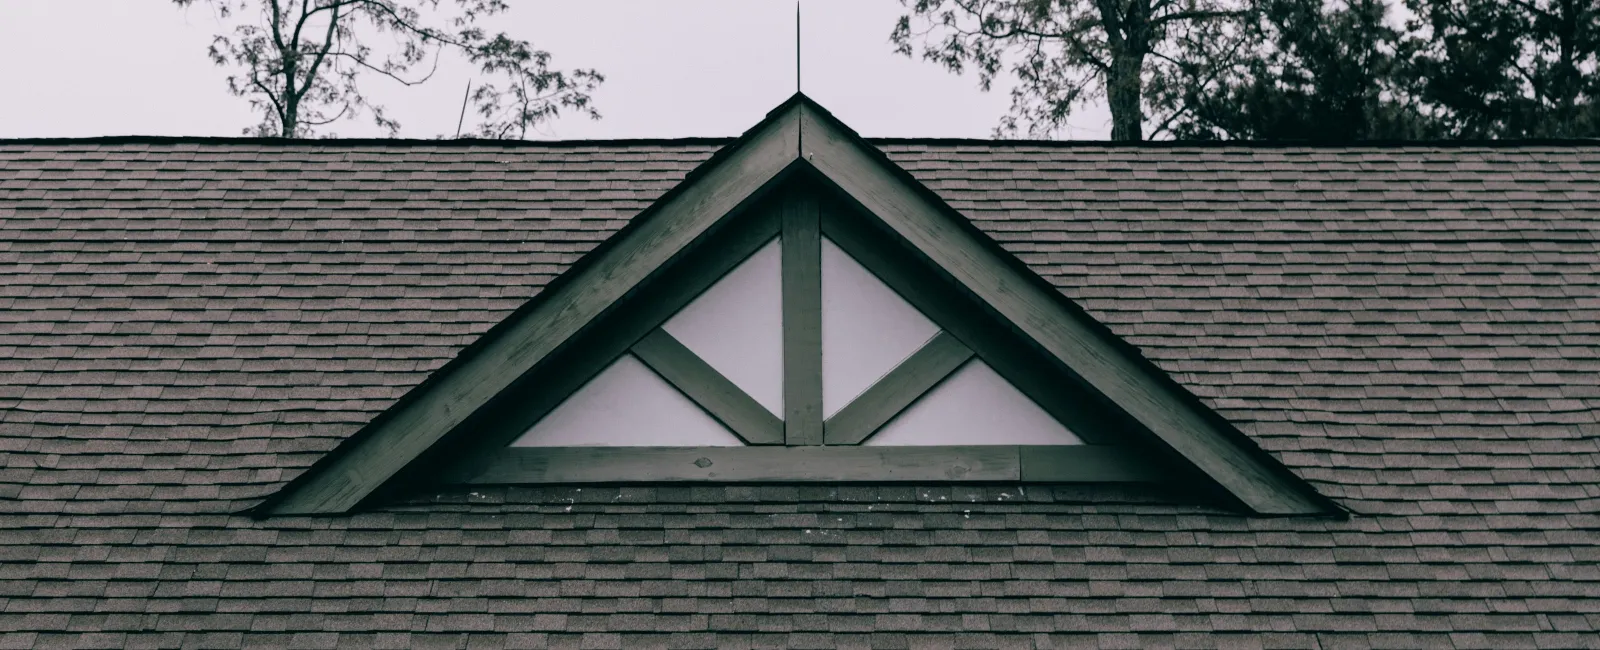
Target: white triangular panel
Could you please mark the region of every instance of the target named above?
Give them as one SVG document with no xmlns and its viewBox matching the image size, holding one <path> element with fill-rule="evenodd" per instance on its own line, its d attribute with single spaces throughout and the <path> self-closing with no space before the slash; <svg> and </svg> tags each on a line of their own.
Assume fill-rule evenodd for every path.
<svg viewBox="0 0 1600 650">
<path fill-rule="evenodd" d="M 862 444 L 882 446 L 972 445 L 1066 445 L 1083 444 L 1080 439 L 984 363 L 974 358 L 866 440 Z"/>
<path fill-rule="evenodd" d="M 775 239 L 747 259 L 667 321 L 662 328 L 776 416 L 783 417 L 783 359 L 781 249 Z"/>
<path fill-rule="evenodd" d="M 824 239 L 822 243 L 822 297 L 823 403 L 825 417 L 831 417 L 918 349 L 940 330 L 936 325 L 831 241 Z"/>
<path fill-rule="evenodd" d="M 744 443 L 632 355 L 624 355 L 560 404 L 512 444 L 519 447 L 622 446 L 738 446 Z"/>
</svg>

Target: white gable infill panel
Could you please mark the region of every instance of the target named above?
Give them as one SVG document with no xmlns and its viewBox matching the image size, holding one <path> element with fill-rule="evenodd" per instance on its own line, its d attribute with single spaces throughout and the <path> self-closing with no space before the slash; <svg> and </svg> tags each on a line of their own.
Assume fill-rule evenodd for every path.
<svg viewBox="0 0 1600 650">
<path fill-rule="evenodd" d="M 824 417 L 831 417 L 915 352 L 940 330 L 937 326 L 832 242 L 824 238 L 821 249 L 823 388 Z"/>
<path fill-rule="evenodd" d="M 873 446 L 998 445 L 1079 445 L 1084 442 L 980 360 L 970 361 L 868 438 L 862 444 Z"/>
<path fill-rule="evenodd" d="M 518 447 L 634 446 L 698 447 L 703 446 L 742 446 L 742 441 L 631 355 L 624 355 L 553 410 L 511 445 Z"/>
<path fill-rule="evenodd" d="M 781 247 L 776 240 L 765 246 L 705 292 L 663 325 L 662 328 L 779 418 L 784 413 L 783 392 L 783 354 L 781 268 Z"/>
</svg>

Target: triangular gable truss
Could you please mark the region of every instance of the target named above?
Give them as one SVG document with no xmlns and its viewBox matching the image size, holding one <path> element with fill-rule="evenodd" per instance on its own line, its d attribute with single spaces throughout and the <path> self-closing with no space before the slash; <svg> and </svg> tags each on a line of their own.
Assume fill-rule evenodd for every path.
<svg viewBox="0 0 1600 650">
<path fill-rule="evenodd" d="M 879 248 L 871 224 L 811 170 L 801 169 L 757 205 L 734 216 L 698 250 L 643 286 L 567 349 L 476 413 L 459 428 L 458 445 L 443 444 L 392 484 L 546 484 L 705 481 L 729 482 L 1002 481 L 1055 482 L 1155 482 L 1171 476 L 1174 467 L 1107 432 L 1127 428 L 1102 406 L 1069 398 L 1071 378 L 1041 367 L 1037 356 L 1005 333 L 1005 325 L 976 313 L 981 309 L 928 279 L 937 271 Z M 791 245 L 784 258 L 785 349 L 783 417 L 779 419 L 660 325 L 711 282 L 778 233 Z M 872 268 L 895 265 L 885 289 L 914 300 L 905 306 L 932 315 L 937 333 L 831 415 L 818 412 L 823 385 L 817 334 L 819 267 L 797 260 L 818 260 L 824 233 L 854 260 L 870 252 Z M 559 402 L 624 354 L 634 357 L 740 439 L 746 446 L 661 447 L 647 441 L 672 434 L 646 416 L 629 436 L 650 446 L 520 446 L 531 426 L 552 414 Z M 1097 446 L 999 443 L 880 447 L 858 447 L 920 401 L 957 373 L 971 359 L 999 368 L 999 378 L 1054 418 Z M 877 235 L 887 248 L 893 235 Z M 884 275 L 861 269 L 881 281 Z"/>
<path fill-rule="evenodd" d="M 258 509 L 261 514 L 335 514 L 349 511 L 427 465 L 418 458 L 450 457 L 471 446 L 502 444 L 532 422 L 505 419 L 506 413 L 545 414 L 592 375 L 594 366 L 627 351 L 578 343 L 599 340 L 630 346 L 782 229 L 795 210 L 751 209 L 774 189 L 799 173 L 820 187 L 837 208 L 821 210 L 815 237 L 826 235 L 961 340 L 989 342 L 978 353 L 1004 367 L 1010 380 L 1035 397 L 1060 377 L 1026 370 L 1046 358 L 1087 395 L 1039 400 L 1057 417 L 1079 431 L 1122 429 L 1250 512 L 1274 516 L 1331 513 L 1333 506 L 1149 362 L 989 239 L 922 185 L 806 97 L 797 95 L 716 156 L 533 299 Z M 1085 469 L 1126 464 L 1116 447 L 1089 446 L 1058 462 Z M 790 410 L 781 423 L 791 434 L 823 433 L 822 414 Z M 519 464 L 564 465 L 584 460 L 524 454 L 476 477 L 483 482 Z M 624 447 L 588 450 L 612 463 L 656 462 Z M 771 439 L 751 440 L 748 432 L 772 431 L 776 423 L 747 408 L 751 421 L 739 425 L 747 442 L 771 444 Z M 786 316 L 817 313 L 814 305 L 785 298 Z M 1016 476 L 978 473 L 948 479 L 1015 480 Z M 856 447 L 809 447 L 821 459 Z M 588 372 L 541 372 L 533 370 L 568 363 Z M 982 336 L 996 322 L 1005 324 L 1009 337 Z M 707 250 L 722 252 L 693 264 L 679 263 Z M 871 426 L 830 427 L 847 431 L 838 442 Z M 727 448 L 735 457 L 761 448 Z M 712 464 L 726 459 L 698 457 L 693 461 Z M 870 413 L 850 415 L 871 420 L 887 416 Z M 785 236 L 784 246 L 807 244 Z"/>
</svg>

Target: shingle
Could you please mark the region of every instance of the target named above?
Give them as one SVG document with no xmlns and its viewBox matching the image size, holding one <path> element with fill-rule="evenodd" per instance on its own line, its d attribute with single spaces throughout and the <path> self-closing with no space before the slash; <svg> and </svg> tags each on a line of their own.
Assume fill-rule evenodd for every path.
<svg viewBox="0 0 1600 650">
<path fill-rule="evenodd" d="M 1600 146 L 1566 144 L 1465 147 L 1054 146 L 1048 144 L 884 141 L 886 153 L 1290 468 L 1358 514 L 1347 520 L 1250 520 L 1189 502 L 1172 492 L 1098 486 L 803 486 L 447 491 L 357 518 L 256 521 L 238 514 L 297 475 L 533 294 L 711 154 L 723 141 L 504 145 L 271 143 L 204 141 L 0 143 L 0 586 L 0 647 L 1085 647 L 1577 647 L 1600 628 L 1596 527 L 1600 354 L 1600 193 Z"/>
</svg>

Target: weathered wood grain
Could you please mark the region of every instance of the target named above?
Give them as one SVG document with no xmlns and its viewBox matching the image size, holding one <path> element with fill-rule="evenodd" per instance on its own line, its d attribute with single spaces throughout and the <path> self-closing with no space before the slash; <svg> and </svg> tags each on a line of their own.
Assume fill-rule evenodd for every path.
<svg viewBox="0 0 1600 650">
<path fill-rule="evenodd" d="M 860 443 L 973 357 L 973 351 L 947 332 L 941 331 L 906 359 L 824 423 L 826 445 L 855 445 Z"/>
<path fill-rule="evenodd" d="M 729 213 L 753 200 L 762 188 L 779 177 L 798 157 L 798 122 L 800 103 L 770 117 L 731 150 L 717 157 L 622 234 L 590 254 L 587 260 L 572 269 L 566 281 L 554 284 L 530 308 L 518 314 L 414 392 L 289 487 L 269 507 L 274 514 L 346 512 L 566 342 Z"/>
<path fill-rule="evenodd" d="M 1136 454 L 1115 447 L 949 446 L 908 447 L 813 446 L 805 447 L 701 447 L 513 448 L 444 474 L 444 482 L 462 484 L 542 484 L 692 482 L 750 483 L 851 482 L 1142 482 L 1163 480 L 1162 473 L 1139 464 Z"/>
<path fill-rule="evenodd" d="M 818 445 L 823 439 L 822 379 L 821 268 L 821 236 L 817 201 L 802 183 L 790 186 L 782 201 L 783 220 L 781 242 L 782 264 L 785 432 L 787 445 Z"/>
<path fill-rule="evenodd" d="M 970 347 L 990 367 L 1084 441 L 1093 444 L 1128 443 L 1129 424 L 1121 420 L 1074 382 L 1046 353 L 1018 339 L 1021 334 L 987 309 L 938 268 L 909 251 L 890 233 L 880 231 L 858 207 L 824 203 L 823 228 L 825 235 L 937 324 Z"/>
<path fill-rule="evenodd" d="M 1281 515 L 1322 513 L 1326 508 L 1300 483 L 1263 462 L 1261 451 L 1248 449 L 1243 440 L 1195 401 L 1184 396 L 1100 332 L 1081 314 L 1062 306 L 1051 288 L 1025 273 L 997 247 L 985 244 L 981 235 L 920 192 L 883 159 L 832 118 L 806 106 L 801 115 L 805 159 L 852 198 L 1033 340 L 1061 361 L 1175 451 L 1224 487 L 1231 496 L 1256 513 Z"/>
<path fill-rule="evenodd" d="M 631 347 L 635 356 L 749 445 L 780 445 L 784 443 L 784 423 L 750 396 L 664 330 L 657 327 Z"/>
<path fill-rule="evenodd" d="M 463 444 L 480 453 L 490 453 L 511 443 L 653 329 L 655 329 L 778 234 L 779 213 L 771 203 L 763 203 L 743 211 L 735 220 L 695 247 L 689 258 L 680 260 L 597 322 L 557 354 L 518 381 L 459 427 L 452 437 L 465 437 Z"/>
<path fill-rule="evenodd" d="M 1091 483 L 1158 482 L 1175 480 L 1180 476 L 1171 471 L 1153 454 L 1141 449 L 1123 446 L 1095 445 L 1077 445 L 1073 446 L 1020 446 L 1021 481 L 1041 483 Z"/>
</svg>

